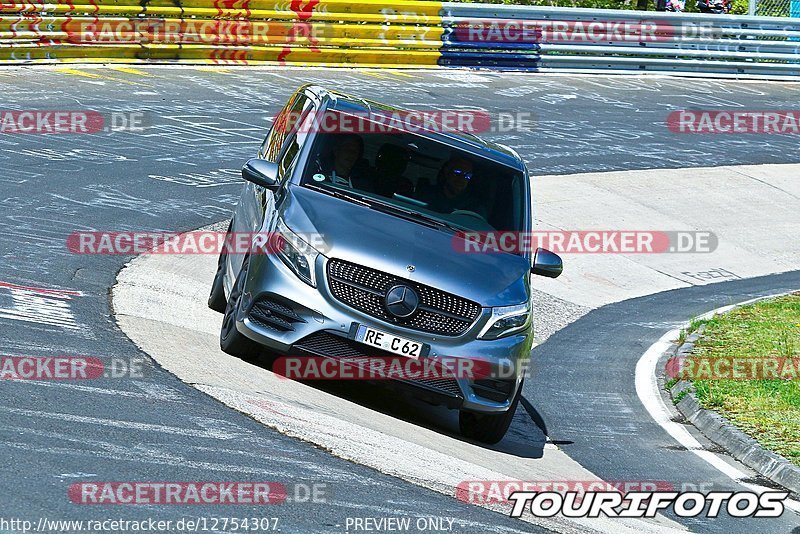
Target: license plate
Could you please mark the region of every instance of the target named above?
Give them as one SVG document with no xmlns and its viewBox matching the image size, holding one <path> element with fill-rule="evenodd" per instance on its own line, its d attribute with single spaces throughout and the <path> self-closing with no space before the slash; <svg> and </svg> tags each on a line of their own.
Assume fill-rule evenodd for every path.
<svg viewBox="0 0 800 534">
<path fill-rule="evenodd" d="M 355 336 L 355 340 L 370 346 L 378 348 L 388 352 L 416 359 L 423 355 L 425 344 L 398 336 L 362 325 L 359 325 Z"/>
</svg>

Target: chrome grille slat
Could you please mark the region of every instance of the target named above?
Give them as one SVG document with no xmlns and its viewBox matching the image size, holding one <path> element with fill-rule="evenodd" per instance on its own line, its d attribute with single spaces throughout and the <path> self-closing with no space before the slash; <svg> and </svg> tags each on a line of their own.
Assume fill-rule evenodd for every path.
<svg viewBox="0 0 800 534">
<path fill-rule="evenodd" d="M 382 320 L 425 332 L 450 336 L 462 335 L 474 322 L 480 313 L 481 307 L 477 303 L 428 286 L 366 267 L 332 258 L 328 263 L 327 271 L 329 286 L 334 297 L 342 303 Z M 415 288 L 420 298 L 419 310 L 409 318 L 403 320 L 390 316 L 384 308 L 383 295 L 395 284 L 406 284 Z"/>
<path fill-rule="evenodd" d="M 351 281 L 340 278 L 336 276 L 330 276 L 331 279 L 341 283 L 355 287 L 364 291 L 370 293 L 377 295 L 382 296 L 382 292 L 373 288 L 368 287 L 356 282 Z"/>
</svg>

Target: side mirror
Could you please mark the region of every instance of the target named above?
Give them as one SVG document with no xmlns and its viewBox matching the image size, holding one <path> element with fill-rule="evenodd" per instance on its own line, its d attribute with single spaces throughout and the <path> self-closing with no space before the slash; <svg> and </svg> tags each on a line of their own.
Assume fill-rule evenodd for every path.
<svg viewBox="0 0 800 534">
<path fill-rule="evenodd" d="M 544 248 L 537 248 L 534 255 L 533 266 L 531 270 L 533 274 L 552 278 L 556 278 L 563 272 L 563 263 L 561 258 L 556 254 Z"/>
<path fill-rule="evenodd" d="M 244 179 L 255 184 L 270 190 L 276 190 L 279 185 L 277 178 L 278 172 L 278 168 L 277 164 L 263 159 L 254 158 L 247 161 L 242 170 L 242 175 Z"/>
</svg>

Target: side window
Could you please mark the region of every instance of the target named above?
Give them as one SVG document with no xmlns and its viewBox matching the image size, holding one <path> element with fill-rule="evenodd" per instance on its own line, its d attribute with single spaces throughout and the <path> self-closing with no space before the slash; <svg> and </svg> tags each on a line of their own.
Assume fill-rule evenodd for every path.
<svg viewBox="0 0 800 534">
<path fill-rule="evenodd" d="M 294 125 L 293 133 L 289 136 L 285 143 L 285 149 L 278 162 L 279 170 L 279 175 L 282 182 L 286 179 L 290 173 L 289 171 L 313 130 L 314 129 L 315 111 L 314 103 L 310 99 L 306 99 L 306 103 Z"/>
<path fill-rule="evenodd" d="M 279 163 L 279 175 L 282 179 L 299 152 L 301 147 L 298 141 L 297 135 L 293 135 L 288 142 L 286 150 L 282 156 Z"/>
<path fill-rule="evenodd" d="M 299 94 L 292 100 L 275 116 L 272 127 L 260 149 L 259 156 L 273 162 L 277 162 L 281 154 L 287 145 L 287 141 L 293 134 L 303 114 L 305 109 L 312 101 L 303 94 Z"/>
</svg>

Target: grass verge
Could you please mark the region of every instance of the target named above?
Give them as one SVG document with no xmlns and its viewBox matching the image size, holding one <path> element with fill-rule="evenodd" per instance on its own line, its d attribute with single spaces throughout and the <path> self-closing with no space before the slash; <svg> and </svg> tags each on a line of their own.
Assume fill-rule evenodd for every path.
<svg viewBox="0 0 800 534">
<path fill-rule="evenodd" d="M 703 407 L 717 411 L 743 431 L 757 440 L 762 446 L 783 456 L 796 465 L 800 465 L 800 376 L 785 379 L 693 380 L 697 396 Z M 791 358 L 800 360 L 800 293 L 741 307 L 707 321 L 702 337 L 696 342 L 690 359 L 727 359 L 768 358 L 773 360 Z"/>
</svg>

